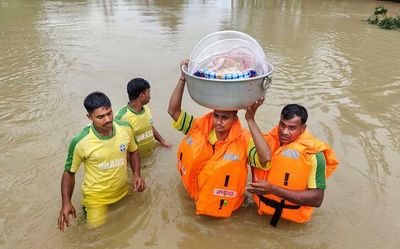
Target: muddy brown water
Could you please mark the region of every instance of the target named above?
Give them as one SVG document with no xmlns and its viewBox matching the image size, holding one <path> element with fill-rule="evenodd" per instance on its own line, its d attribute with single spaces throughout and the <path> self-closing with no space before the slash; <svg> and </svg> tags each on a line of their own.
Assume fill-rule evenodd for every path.
<svg viewBox="0 0 400 249">
<path fill-rule="evenodd" d="M 383 4 L 394 14 L 400 12 L 400 3 L 363 0 L 325 1 L 320 0 L 290 1 L 192 1 L 66 0 L 62 1 L 24 0 L 0 0 L 0 197 L 0 248 L 278 248 L 399 248 L 400 220 L 399 208 L 400 160 L 400 48 L 400 32 L 383 30 L 364 22 L 376 6 Z M 175 166 L 175 152 L 182 135 L 173 130 L 166 110 L 169 98 L 179 76 L 179 61 L 188 56 L 198 41 L 209 33 L 228 29 L 243 31 L 256 39 L 264 49 L 268 59 L 275 67 L 272 87 L 268 90 L 266 101 L 255 117 L 263 131 L 267 131 L 277 123 L 281 108 L 288 103 L 300 103 L 307 107 L 310 115 L 308 126 L 315 135 L 333 146 L 341 162 L 340 167 L 329 181 L 323 204 L 315 213 L 310 224 L 300 225 L 282 221 L 275 230 L 268 223 L 267 216 L 258 216 L 254 203 L 244 206 L 229 219 L 214 219 L 195 215 L 193 206 L 180 183 Z M 93 90 L 102 90 L 110 96 L 115 111 L 127 101 L 125 86 L 132 77 L 145 77 L 151 84 L 151 106 L 155 125 L 163 136 L 174 145 L 172 149 L 157 148 L 153 156 L 143 159 L 143 174 L 149 187 L 143 194 L 131 194 L 112 209 L 106 226 L 97 230 L 88 230 L 82 220 L 80 184 L 83 172 L 78 173 L 73 202 L 78 211 L 78 217 L 64 233 L 57 232 L 56 223 L 60 206 L 60 180 L 70 138 L 88 123 L 82 103 L 84 97 Z M 183 108 L 197 116 L 208 111 L 193 102 L 185 92 Z"/>
</svg>

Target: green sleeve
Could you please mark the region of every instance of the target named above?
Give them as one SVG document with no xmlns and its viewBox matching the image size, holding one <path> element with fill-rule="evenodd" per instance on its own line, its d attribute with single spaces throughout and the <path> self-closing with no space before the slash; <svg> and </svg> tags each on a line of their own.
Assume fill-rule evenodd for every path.
<svg viewBox="0 0 400 249">
<path fill-rule="evenodd" d="M 67 158 L 65 163 L 64 168 L 65 171 L 76 172 L 79 168 L 79 167 L 83 160 L 83 158 L 80 154 L 78 149 L 78 145 L 81 140 L 88 135 L 88 134 L 90 130 L 90 126 L 86 126 L 82 131 L 73 138 L 69 146 Z"/>
<path fill-rule="evenodd" d="M 325 158 L 323 152 L 318 152 L 316 155 L 317 159 L 317 163 L 316 178 L 317 188 L 322 189 L 326 189 L 326 163 Z"/>
<path fill-rule="evenodd" d="M 173 122 L 172 126 L 176 129 L 180 131 L 182 131 L 182 133 L 186 135 L 192 126 L 194 119 L 193 115 L 183 111 L 181 111 L 181 113 L 177 121 L 173 121 Z"/>
</svg>

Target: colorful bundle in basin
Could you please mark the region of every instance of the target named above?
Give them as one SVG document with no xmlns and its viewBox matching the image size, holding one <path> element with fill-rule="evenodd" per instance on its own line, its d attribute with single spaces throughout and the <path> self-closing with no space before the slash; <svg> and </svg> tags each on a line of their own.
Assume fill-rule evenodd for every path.
<svg viewBox="0 0 400 249">
<path fill-rule="evenodd" d="M 221 79 L 226 80 L 241 79 L 245 79 L 258 76 L 256 70 L 254 70 L 255 60 L 254 56 L 252 56 L 252 52 L 246 47 L 238 47 L 228 52 L 222 53 L 215 55 L 209 57 L 206 64 L 204 68 L 199 69 L 193 74 L 196 76 L 211 79 Z"/>
</svg>

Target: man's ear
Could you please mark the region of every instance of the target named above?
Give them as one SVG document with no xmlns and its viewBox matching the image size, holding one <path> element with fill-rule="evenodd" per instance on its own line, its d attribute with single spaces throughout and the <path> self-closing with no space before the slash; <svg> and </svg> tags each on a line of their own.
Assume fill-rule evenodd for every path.
<svg viewBox="0 0 400 249">
<path fill-rule="evenodd" d="M 305 125 L 302 125 L 302 131 L 303 133 L 306 129 L 307 128 L 307 124 L 303 124 Z"/>
<path fill-rule="evenodd" d="M 92 122 L 93 120 L 91 116 L 88 112 L 86 115 L 88 119 L 90 119 Z"/>
</svg>

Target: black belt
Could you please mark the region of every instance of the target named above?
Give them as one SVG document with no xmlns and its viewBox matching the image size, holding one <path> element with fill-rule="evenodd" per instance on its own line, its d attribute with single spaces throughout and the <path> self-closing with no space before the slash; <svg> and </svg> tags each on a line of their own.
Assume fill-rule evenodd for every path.
<svg viewBox="0 0 400 249">
<path fill-rule="evenodd" d="M 281 217 L 283 209 L 285 208 L 288 209 L 298 209 L 301 207 L 298 205 L 293 205 L 285 204 L 285 200 L 283 199 L 279 202 L 268 198 L 262 195 L 256 195 L 259 197 L 260 201 L 269 206 L 275 209 L 275 211 L 271 218 L 270 225 L 276 227 L 277 224 Z"/>
</svg>

